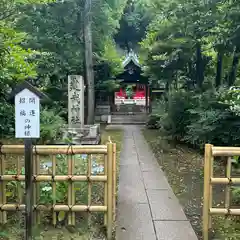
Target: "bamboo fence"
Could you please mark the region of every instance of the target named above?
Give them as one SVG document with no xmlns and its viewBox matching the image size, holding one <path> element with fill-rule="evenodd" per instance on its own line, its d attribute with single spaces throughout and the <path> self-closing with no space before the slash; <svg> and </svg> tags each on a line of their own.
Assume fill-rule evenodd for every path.
<svg viewBox="0 0 240 240">
<path fill-rule="evenodd" d="M 116 144 L 111 142 L 110 137 L 108 145 L 98 145 L 80 146 L 76 145 L 72 146 L 43 146 L 38 145 L 33 147 L 33 174 L 32 178 L 33 184 L 33 202 L 34 220 L 38 225 L 40 222 L 40 211 L 51 211 L 53 215 L 53 225 L 56 225 L 57 221 L 57 212 L 63 211 L 68 213 L 68 225 L 75 225 L 76 220 L 75 215 L 76 212 L 104 212 L 104 219 L 107 229 L 107 238 L 108 240 L 112 239 L 113 221 L 115 220 L 116 212 Z M 22 196 L 21 181 L 25 181 L 25 175 L 21 174 L 20 156 L 24 156 L 24 146 L 20 145 L 2 145 L 0 151 L 0 224 L 4 224 L 7 223 L 7 212 L 12 211 L 25 211 L 25 204 L 22 203 Z M 40 195 L 40 188 L 39 184 L 42 182 L 51 182 L 52 186 L 53 205 L 40 205 L 38 202 Z M 75 195 L 74 184 L 77 182 L 86 182 L 88 185 L 88 198 L 87 205 L 78 205 L 75 201 Z M 73 154 L 87 154 L 88 156 L 87 175 L 78 175 L 74 174 L 74 161 Z M 104 182 L 104 205 L 92 205 L 92 182 Z M 56 203 L 56 182 L 68 182 L 67 199 L 68 200 L 67 205 Z M 92 154 L 100 154 L 104 155 L 104 174 L 98 175 L 92 175 Z M 40 155 L 46 155 L 51 156 L 52 166 L 52 175 L 40 175 Z M 17 190 L 18 196 L 14 204 L 7 203 L 6 190 L 6 184 L 10 181 L 17 181 Z M 68 175 L 56 175 L 56 170 L 57 162 L 56 155 L 63 154 L 67 156 Z M 17 156 L 17 174 L 13 175 L 6 175 L 6 163 L 8 154 L 15 155 Z"/>
<path fill-rule="evenodd" d="M 236 156 L 240 156 L 240 147 L 216 147 L 210 144 L 205 144 L 204 171 L 204 189 L 203 212 L 203 240 L 208 240 L 210 239 L 209 235 L 209 231 L 212 227 L 212 215 L 223 215 L 227 216 L 236 215 L 240 215 L 240 209 L 231 209 L 230 206 L 231 186 L 234 185 L 240 184 L 240 178 L 231 178 L 231 169 L 232 165 L 231 161 L 231 157 Z M 212 185 L 221 185 L 226 185 L 225 190 L 225 208 L 213 208 L 212 204 L 213 200 L 212 191 Z M 227 157 L 226 176 L 221 178 L 213 177 L 213 167 L 214 157 L 218 156 Z"/>
</svg>

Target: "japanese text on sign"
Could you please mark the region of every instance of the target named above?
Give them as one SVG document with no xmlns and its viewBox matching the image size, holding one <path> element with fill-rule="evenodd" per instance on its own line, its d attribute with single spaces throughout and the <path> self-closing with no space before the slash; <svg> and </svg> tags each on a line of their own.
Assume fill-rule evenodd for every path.
<svg viewBox="0 0 240 240">
<path fill-rule="evenodd" d="M 40 116 L 39 107 L 40 109 L 39 97 L 27 89 L 25 89 L 19 93 L 15 96 L 15 133 L 16 138 L 39 138 L 40 136 Z"/>
<path fill-rule="evenodd" d="M 69 113 L 68 111 L 69 117 L 69 123 L 70 125 L 75 124 L 79 124 L 81 125 L 83 121 L 83 113 L 81 113 L 81 107 L 83 107 L 83 91 L 84 91 L 83 87 L 82 80 L 79 76 L 76 76 L 72 75 L 74 76 L 69 76 L 68 88 L 69 100 L 68 98 L 69 104 Z"/>
</svg>

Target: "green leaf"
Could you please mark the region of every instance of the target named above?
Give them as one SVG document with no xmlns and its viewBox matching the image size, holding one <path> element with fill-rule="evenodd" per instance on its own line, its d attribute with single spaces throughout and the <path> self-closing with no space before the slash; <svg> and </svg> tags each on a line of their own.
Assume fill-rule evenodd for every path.
<svg viewBox="0 0 240 240">
<path fill-rule="evenodd" d="M 13 192 L 9 191 L 7 191 L 6 194 L 7 197 L 12 197 L 13 196 Z"/>
<path fill-rule="evenodd" d="M 60 222 L 64 220 L 65 218 L 66 213 L 64 211 L 60 211 L 58 215 L 58 221 L 60 221 Z"/>
</svg>

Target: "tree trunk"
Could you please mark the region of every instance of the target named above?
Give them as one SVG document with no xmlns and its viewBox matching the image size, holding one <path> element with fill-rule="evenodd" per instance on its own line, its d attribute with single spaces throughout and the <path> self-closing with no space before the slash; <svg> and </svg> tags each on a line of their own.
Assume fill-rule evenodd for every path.
<svg viewBox="0 0 240 240">
<path fill-rule="evenodd" d="M 85 0 L 84 13 L 84 33 L 85 53 L 85 66 L 86 70 L 87 90 L 88 94 L 87 95 L 87 99 L 88 99 L 87 103 L 88 109 L 87 124 L 94 124 L 95 103 L 95 97 L 94 76 L 93 68 L 92 49 L 92 40 L 91 19 L 91 0 Z"/>
<path fill-rule="evenodd" d="M 216 76 L 215 81 L 215 87 L 218 88 L 221 84 L 222 77 L 222 73 L 223 57 L 223 52 L 220 50 L 218 51 L 217 60 Z"/>
<path fill-rule="evenodd" d="M 196 45 L 196 78 L 197 86 L 200 88 L 202 88 L 202 85 L 204 81 L 204 72 L 203 61 L 202 57 L 201 44 L 198 42 Z"/>
<path fill-rule="evenodd" d="M 240 48 L 238 47 L 236 47 L 234 53 L 231 69 L 229 73 L 228 80 L 228 85 L 230 86 L 234 85 L 236 78 L 237 70 L 239 62 L 239 56 Z"/>
</svg>

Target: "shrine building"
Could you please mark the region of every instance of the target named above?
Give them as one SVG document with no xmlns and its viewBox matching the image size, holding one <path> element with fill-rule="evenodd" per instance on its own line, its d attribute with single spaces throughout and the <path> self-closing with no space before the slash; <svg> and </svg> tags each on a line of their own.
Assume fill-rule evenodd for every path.
<svg viewBox="0 0 240 240">
<path fill-rule="evenodd" d="M 125 59 L 122 64 L 123 64 L 124 71 L 115 77 L 115 81 L 119 81 L 120 87 L 119 91 L 115 92 L 114 97 L 114 103 L 115 109 L 113 109 L 113 112 L 125 111 L 127 110 L 133 112 L 148 112 L 149 106 L 149 102 L 150 90 L 148 82 L 148 78 L 142 75 L 143 72 L 137 56 L 132 50 L 127 55 Z"/>
</svg>

